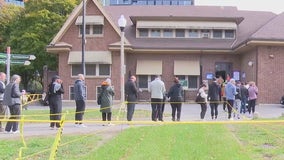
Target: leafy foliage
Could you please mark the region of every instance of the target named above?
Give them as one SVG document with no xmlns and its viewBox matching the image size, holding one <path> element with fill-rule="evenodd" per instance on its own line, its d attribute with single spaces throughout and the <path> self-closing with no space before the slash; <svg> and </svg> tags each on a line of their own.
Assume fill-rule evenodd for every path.
<svg viewBox="0 0 284 160">
<path fill-rule="evenodd" d="M 56 70 L 57 68 L 57 59 L 55 55 L 49 54 L 45 51 L 46 44 L 49 44 L 52 39 L 59 30 L 65 21 L 67 17 L 78 3 L 78 0 L 30 0 L 25 3 L 25 8 L 17 7 L 13 5 L 7 5 L 7 10 L 5 9 L 1 12 L 0 23 L 0 37 L 2 37 L 2 41 L 0 41 L 0 48 L 2 52 L 7 46 L 11 46 L 11 54 L 32 54 L 36 56 L 36 60 L 32 62 L 30 66 L 13 66 L 11 69 L 11 75 L 14 73 L 20 74 L 26 87 L 28 80 L 34 78 L 34 74 L 37 69 L 42 74 L 42 69 L 44 65 L 48 65 L 49 69 Z"/>
</svg>

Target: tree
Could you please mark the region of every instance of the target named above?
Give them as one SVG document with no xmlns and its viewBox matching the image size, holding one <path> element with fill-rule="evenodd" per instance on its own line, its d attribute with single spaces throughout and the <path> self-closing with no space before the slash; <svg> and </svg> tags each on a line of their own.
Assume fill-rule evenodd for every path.
<svg viewBox="0 0 284 160">
<path fill-rule="evenodd" d="M 0 37 L 4 37 L 0 48 L 3 49 L 7 46 L 11 46 L 11 53 L 24 54 L 33 54 L 37 57 L 36 60 L 31 63 L 31 65 L 26 67 L 18 66 L 11 68 L 11 73 L 13 72 L 21 75 L 25 86 L 26 86 L 29 79 L 32 79 L 36 70 L 42 71 L 43 66 L 46 65 L 53 70 L 57 70 L 57 66 L 58 62 L 56 56 L 46 53 L 45 49 L 46 45 L 50 43 L 52 39 L 59 30 L 65 21 L 68 16 L 77 4 L 78 4 L 79 0 L 30 0 L 25 3 L 25 8 L 20 9 L 20 15 L 15 16 L 11 18 L 12 20 L 7 23 L 2 27 L 6 30 L 0 33 Z"/>
</svg>

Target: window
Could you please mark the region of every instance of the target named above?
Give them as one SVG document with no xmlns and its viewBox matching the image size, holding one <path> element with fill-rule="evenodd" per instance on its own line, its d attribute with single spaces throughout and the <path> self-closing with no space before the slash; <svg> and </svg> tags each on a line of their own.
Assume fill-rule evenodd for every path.
<svg viewBox="0 0 284 160">
<path fill-rule="evenodd" d="M 86 27 L 85 34 L 88 35 L 102 35 L 103 33 L 103 25 L 86 25 Z M 78 26 L 80 27 L 80 35 L 82 35 L 83 31 L 83 25 Z"/>
<path fill-rule="evenodd" d="M 189 37 L 192 38 L 198 38 L 199 37 L 199 33 L 198 30 L 189 30 Z"/>
<path fill-rule="evenodd" d="M 213 38 L 222 38 L 222 33 L 224 32 L 221 30 L 213 30 Z"/>
<path fill-rule="evenodd" d="M 210 38 L 210 30 L 201 30 L 201 37 L 204 38 Z"/>
<path fill-rule="evenodd" d="M 183 29 L 176 29 L 176 37 L 185 37 L 185 30 Z"/>
<path fill-rule="evenodd" d="M 148 37 L 149 36 L 148 29 L 139 29 L 139 37 Z"/>
<path fill-rule="evenodd" d="M 150 82 L 154 80 L 155 78 L 155 76 L 153 75 L 138 75 L 138 88 L 148 89 L 149 86 L 148 86 Z"/>
<path fill-rule="evenodd" d="M 198 77 L 200 76 L 194 76 L 188 75 L 190 76 L 181 75 L 177 75 L 175 76 L 179 78 L 179 80 L 187 80 L 188 82 L 188 88 L 191 89 L 197 89 L 198 87 Z"/>
<path fill-rule="evenodd" d="M 88 75 L 92 76 L 90 75 L 96 75 L 96 64 L 86 64 L 85 66 L 86 72 L 86 76 Z"/>
<path fill-rule="evenodd" d="M 110 75 L 110 65 L 108 64 L 99 64 L 99 75 L 101 76 L 105 76 Z"/>
<path fill-rule="evenodd" d="M 188 76 L 188 88 L 191 89 L 197 89 L 198 87 L 198 76 Z"/>
<path fill-rule="evenodd" d="M 93 25 L 93 34 L 95 35 L 98 34 L 96 35 L 101 34 L 103 33 L 103 25 Z"/>
<path fill-rule="evenodd" d="M 225 30 L 225 38 L 233 38 L 231 39 L 235 38 L 235 31 L 233 30 Z"/>
<path fill-rule="evenodd" d="M 173 37 L 173 30 L 171 29 L 164 29 L 163 32 L 163 37 L 165 37 L 169 38 Z"/>
<path fill-rule="evenodd" d="M 85 68 L 86 70 L 86 76 L 110 76 L 110 72 L 111 68 L 110 69 L 110 64 L 86 64 Z M 71 73 L 72 71 L 72 76 L 76 76 L 80 73 L 82 73 L 82 69 L 81 64 L 72 64 L 71 71 L 72 69 Z"/>
<path fill-rule="evenodd" d="M 152 29 L 151 32 L 151 37 L 161 37 L 161 33 L 160 29 Z"/>
</svg>

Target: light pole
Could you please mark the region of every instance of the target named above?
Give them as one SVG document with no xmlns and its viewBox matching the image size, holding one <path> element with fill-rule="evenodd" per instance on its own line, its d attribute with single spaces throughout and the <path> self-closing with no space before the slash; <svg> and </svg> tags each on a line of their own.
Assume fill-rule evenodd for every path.
<svg viewBox="0 0 284 160">
<path fill-rule="evenodd" d="M 121 103 L 123 104 L 125 96 L 124 80 L 125 76 L 125 64 L 124 59 L 125 61 L 124 50 L 124 39 L 125 37 L 124 32 L 125 34 L 124 30 L 127 22 L 124 16 L 125 15 L 121 15 L 118 21 L 118 24 L 120 28 L 121 32 L 121 46 L 120 51 L 121 67 L 121 81 L 120 79 L 121 83 Z"/>
</svg>

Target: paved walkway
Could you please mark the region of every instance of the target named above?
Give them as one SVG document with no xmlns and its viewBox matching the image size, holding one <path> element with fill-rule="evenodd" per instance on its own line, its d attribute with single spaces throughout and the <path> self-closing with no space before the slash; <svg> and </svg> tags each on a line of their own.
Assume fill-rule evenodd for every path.
<svg viewBox="0 0 284 160">
<path fill-rule="evenodd" d="M 150 117 L 147 117 L 143 120 L 134 117 L 133 120 L 134 125 L 129 125 L 125 123 L 121 124 L 121 123 L 111 126 L 103 126 L 102 123 L 85 123 L 87 126 L 87 128 L 81 128 L 75 127 L 73 123 L 67 123 L 64 125 L 63 134 L 104 134 L 104 136 L 109 137 L 120 132 L 126 128 L 136 126 L 144 125 L 153 124 Z M 47 135 L 52 136 L 57 134 L 57 130 L 52 130 L 48 127 L 49 123 L 26 123 L 24 126 L 24 137 L 37 136 L 45 136 Z M 284 115 L 284 106 L 279 104 L 271 104 L 267 105 L 260 105 L 256 106 L 256 111 L 259 115 L 260 118 L 277 118 Z M 181 122 L 185 122 L 200 121 L 200 105 L 196 104 L 183 104 L 181 118 Z M 170 104 L 166 104 L 164 113 L 170 116 L 164 117 L 164 123 L 171 122 L 171 116 L 170 118 L 171 110 Z M 221 105 L 219 105 L 219 115 L 217 121 L 228 121 L 226 112 L 224 112 Z M 0 134 L 0 139 L 20 138 L 20 134 L 6 134 L 2 132 Z M 150 104 L 147 104 L 137 104 L 135 109 L 146 110 L 151 110 Z M 31 109 L 40 110 L 45 109 L 49 110 L 48 106 L 33 105 L 28 108 Z M 211 122 L 210 107 L 208 107 L 205 118 L 207 122 Z M 75 105 L 72 103 L 64 103 L 62 107 L 73 109 Z M 86 106 L 96 106 L 96 103 L 90 103 Z M 237 119 L 236 117 L 235 121 L 240 121 L 243 119 Z M 160 122 L 156 124 L 164 124 Z M 115 121 L 112 123 L 116 123 Z M 234 123 L 234 121 L 231 122 Z"/>
</svg>

